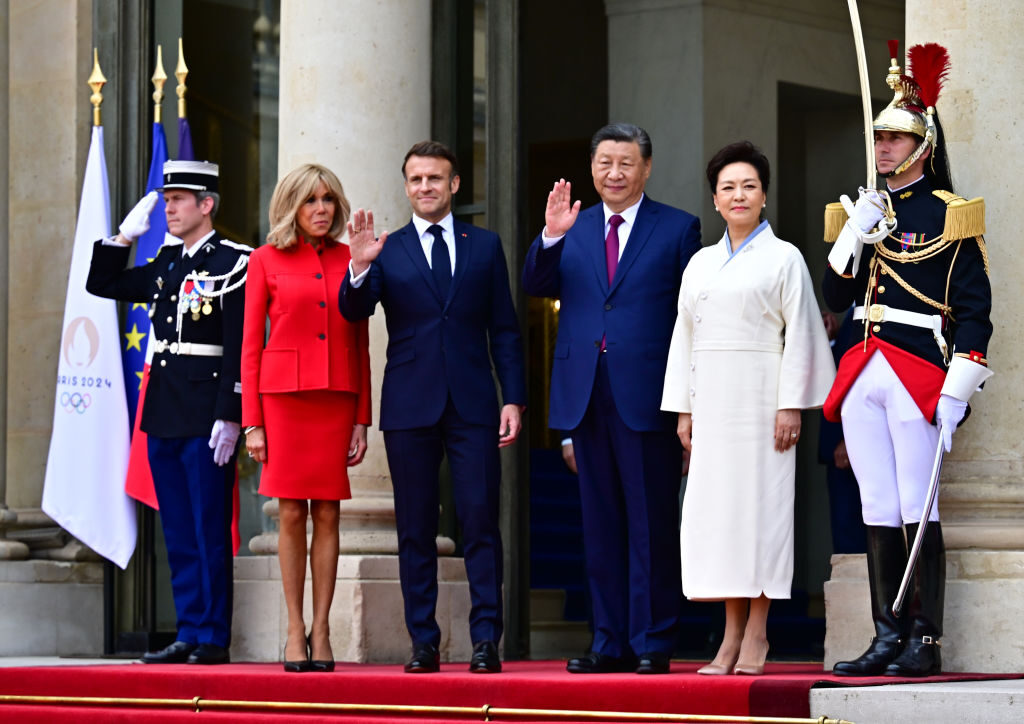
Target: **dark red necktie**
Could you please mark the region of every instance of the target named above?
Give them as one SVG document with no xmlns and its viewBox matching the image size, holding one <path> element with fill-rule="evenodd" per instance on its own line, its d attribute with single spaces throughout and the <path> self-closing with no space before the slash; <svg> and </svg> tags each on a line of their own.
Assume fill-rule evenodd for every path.
<svg viewBox="0 0 1024 724">
<path fill-rule="evenodd" d="M 621 215 L 615 214 L 609 218 L 609 230 L 605 241 L 606 263 L 609 287 L 611 285 L 617 269 L 619 256 L 619 248 L 618 227 L 625 221 Z M 606 349 L 606 336 L 602 336 L 600 348 L 603 353 Z"/>
<path fill-rule="evenodd" d="M 619 248 L 618 227 L 625 221 L 621 215 L 615 214 L 609 218 L 609 230 L 605 241 L 606 261 L 608 280 L 609 285 L 611 285 L 617 269 L 619 257 Z"/>
</svg>

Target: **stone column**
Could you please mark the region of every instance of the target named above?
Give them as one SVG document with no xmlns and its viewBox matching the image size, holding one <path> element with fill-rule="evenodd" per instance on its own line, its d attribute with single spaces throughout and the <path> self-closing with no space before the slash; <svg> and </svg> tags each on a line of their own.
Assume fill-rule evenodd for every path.
<svg viewBox="0 0 1024 724">
<path fill-rule="evenodd" d="M 994 307 L 994 332 L 987 356 L 995 374 L 983 391 L 972 396 L 973 415 L 954 437 L 954 446 L 943 465 L 940 493 L 940 513 L 949 554 L 943 645 L 943 667 L 950 671 L 1014 672 L 1020 669 L 1019 641 L 1024 631 L 1017 609 L 1024 596 L 1024 464 L 1020 440 L 1024 417 L 1020 391 L 1024 376 L 1017 361 L 1024 352 L 1018 324 L 1024 309 L 1018 282 L 1024 271 L 1024 260 L 1018 250 L 1019 222 L 1016 216 L 1024 194 L 1015 178 L 1024 164 L 1024 149 L 1015 141 L 1014 127 L 1024 115 L 1019 76 L 1024 57 L 1017 30 L 1024 21 L 1024 6 L 992 0 L 906 0 L 907 45 L 935 41 L 948 48 L 953 66 L 938 105 L 957 193 L 967 197 L 984 196 Z M 825 664 L 861 652 L 871 635 L 866 629 L 856 632 L 857 641 L 849 640 L 853 611 L 846 609 L 856 597 L 857 620 L 866 620 L 867 602 L 863 563 L 834 559 L 833 578 Z"/>
<path fill-rule="evenodd" d="M 5 540 L 5 530 L 17 520 L 17 515 L 6 507 L 6 390 L 7 346 L 7 299 L 6 290 L 0 294 L 0 560 L 28 557 L 27 547 L 23 543 Z M 0 55 L 0 176 L 8 177 L 9 76 L 8 29 L 9 4 L 5 2 L 0 5 L 0 47 L 3 51 Z M 8 282 L 8 236 L 4 235 L 0 243 L 0 278 Z M 0 224 L 6 229 L 8 225 L 8 197 L 6 191 L 0 194 Z"/>
<path fill-rule="evenodd" d="M 0 539 L 8 525 L 7 540 L 0 540 L 0 600 L 5 601 L 0 624 L 0 655 L 97 653 L 102 647 L 102 565 L 41 560 L 25 561 L 31 547 L 34 558 L 52 557 L 68 537 L 39 509 L 52 421 L 58 350 L 82 174 L 89 145 L 91 118 L 87 80 L 91 66 L 92 1 L 45 0 L 34 3 L 2 3 L 0 38 L 3 58 L 0 142 L 0 164 L 6 172 L 0 212 L 6 228 L 0 243 L 0 274 L 5 292 L 0 302 L 0 325 L 5 340 L 0 343 L 0 374 L 6 381 L 0 480 Z"/>
<path fill-rule="evenodd" d="M 394 230 L 408 222 L 410 211 L 399 172 L 404 154 L 413 143 L 430 137 L 431 5 L 400 0 L 353 0 L 339 18 L 337 6 L 329 0 L 294 0 L 282 4 L 279 145 L 279 173 L 283 175 L 301 163 L 317 162 L 338 174 L 352 207 L 373 209 L 377 230 Z M 335 654 L 339 659 L 358 661 L 400 661 L 408 656 L 409 644 L 402 621 L 402 601 L 397 579 L 397 540 L 390 477 L 381 433 L 376 426 L 387 339 L 383 314 L 379 310 L 369 321 L 374 415 L 366 460 L 349 471 L 353 498 L 342 503 L 341 546 L 338 587 L 331 622 Z M 261 557 L 235 560 L 238 589 L 253 587 L 253 594 L 236 592 L 236 600 L 246 599 L 247 607 L 236 606 L 236 657 L 254 659 L 278 658 L 284 639 L 285 623 L 277 561 Z M 471 652 L 466 623 L 469 601 L 461 559 L 441 560 L 438 617 L 443 633 L 442 657 L 467 660 Z M 254 538 L 250 547 L 257 553 L 276 553 L 276 532 Z M 455 548 L 449 539 L 439 539 L 439 551 L 450 554 Z M 264 508 L 274 517 L 276 500 Z"/>
</svg>

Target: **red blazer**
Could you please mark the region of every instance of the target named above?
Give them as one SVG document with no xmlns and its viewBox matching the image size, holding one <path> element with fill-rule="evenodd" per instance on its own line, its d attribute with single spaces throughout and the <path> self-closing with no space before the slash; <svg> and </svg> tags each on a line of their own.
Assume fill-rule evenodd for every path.
<svg viewBox="0 0 1024 724">
<path fill-rule="evenodd" d="M 371 421 L 370 370 L 367 322 L 350 323 L 341 316 L 336 301 L 350 262 L 349 246 L 339 243 L 328 243 L 319 256 L 310 244 L 301 242 L 283 250 L 267 245 L 257 248 L 250 256 L 245 293 L 245 308 L 241 360 L 242 426 L 263 426 L 260 395 L 264 393 L 285 393 L 306 390 L 330 390 L 351 392 L 357 394 L 356 423 L 369 425 Z M 269 339 L 265 333 L 267 316 L 270 320 Z"/>
</svg>

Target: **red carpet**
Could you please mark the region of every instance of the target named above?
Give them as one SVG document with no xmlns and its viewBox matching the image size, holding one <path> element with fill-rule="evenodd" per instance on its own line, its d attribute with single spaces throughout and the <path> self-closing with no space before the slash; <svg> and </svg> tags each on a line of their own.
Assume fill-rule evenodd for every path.
<svg viewBox="0 0 1024 724">
<path fill-rule="evenodd" d="M 745 716 L 809 717 L 809 689 L 816 685 L 864 685 L 901 683 L 908 681 L 890 677 L 862 679 L 831 677 L 817 663 L 769 664 L 763 677 L 707 677 L 694 674 L 700 663 L 673 663 L 671 676 L 639 676 L 634 674 L 576 675 L 566 674 L 563 662 L 506 662 L 503 675 L 471 675 L 462 664 L 444 664 L 439 675 L 405 675 L 400 666 L 340 664 L 334 674 L 285 674 L 278 664 L 234 664 L 212 667 L 140 665 L 70 666 L 0 669 L 0 696 L 114 697 L 175 700 L 170 705 L 145 707 L 146 722 L 197 721 L 187 703 L 197 697 L 210 702 L 199 721 L 228 722 L 400 721 L 431 724 L 435 722 L 481 720 L 483 707 L 558 710 L 575 710 Z M 133 722 L 141 719 L 139 706 L 72 705 L 8 703 L 0 700 L 0 721 L 25 722 Z M 480 713 L 403 715 L 392 713 L 301 713 L 291 710 L 243 709 L 238 703 L 226 711 L 216 703 L 223 700 L 253 702 L 318 702 L 351 704 L 462 707 L 480 709 Z M 951 674 L 912 682 L 1016 677 L 970 674 Z M 510 717 L 497 713 L 494 719 L 521 722 L 547 720 L 543 714 Z"/>
</svg>

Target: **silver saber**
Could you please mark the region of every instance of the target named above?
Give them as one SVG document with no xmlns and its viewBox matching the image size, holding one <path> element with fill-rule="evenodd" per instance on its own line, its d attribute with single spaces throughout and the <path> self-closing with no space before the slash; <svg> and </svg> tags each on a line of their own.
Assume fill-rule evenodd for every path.
<svg viewBox="0 0 1024 724">
<path fill-rule="evenodd" d="M 876 188 L 876 171 L 873 146 L 873 125 L 871 103 L 866 55 L 858 8 L 856 0 L 848 0 L 849 9 L 857 58 L 865 133 L 866 167 L 866 187 L 872 189 Z"/>
<path fill-rule="evenodd" d="M 944 447 L 943 439 L 940 431 L 932 469 L 932 474 L 924 508 L 913 544 L 908 557 L 908 563 L 896 598 L 892 607 L 893 615 L 899 619 L 904 605 L 907 592 L 920 552 L 926 528 L 929 522 L 929 518 L 937 493 Z"/>
</svg>

